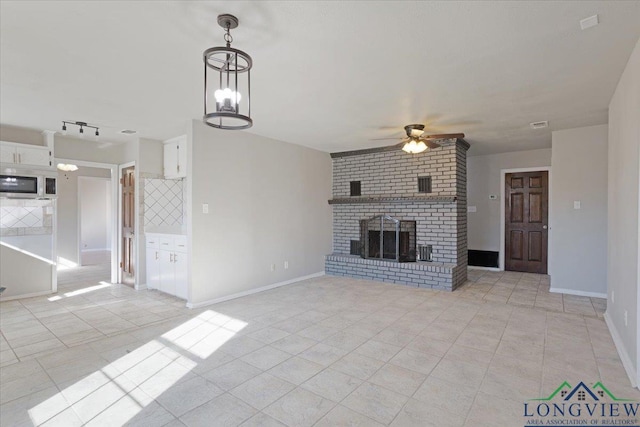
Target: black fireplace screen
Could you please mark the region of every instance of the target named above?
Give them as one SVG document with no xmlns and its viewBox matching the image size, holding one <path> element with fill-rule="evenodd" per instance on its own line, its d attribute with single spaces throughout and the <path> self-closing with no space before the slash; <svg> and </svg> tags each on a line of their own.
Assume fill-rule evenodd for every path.
<svg viewBox="0 0 640 427">
<path fill-rule="evenodd" d="M 411 221 L 399 220 L 386 215 L 380 215 L 372 218 L 360 221 L 360 242 L 361 256 L 365 258 L 390 260 L 400 262 L 416 262 L 416 221 Z"/>
</svg>

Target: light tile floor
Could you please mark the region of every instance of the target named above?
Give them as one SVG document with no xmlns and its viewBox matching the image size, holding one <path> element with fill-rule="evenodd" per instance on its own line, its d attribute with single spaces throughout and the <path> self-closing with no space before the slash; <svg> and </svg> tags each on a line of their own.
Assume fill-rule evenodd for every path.
<svg viewBox="0 0 640 427">
<path fill-rule="evenodd" d="M 606 299 L 570 295 L 555 293 L 550 293 L 550 278 L 546 275 L 512 272 L 498 272 L 474 269 L 468 269 L 468 282 L 456 291 L 462 292 L 462 297 L 510 304 L 512 305 L 533 307 L 554 311 L 592 316 L 603 317 L 606 310 Z"/>
<path fill-rule="evenodd" d="M 109 273 L 101 266 L 61 272 L 60 292 L 55 296 L 0 303 L 2 366 L 0 370 L 0 421 L 3 426 L 59 425 L 282 426 L 383 426 L 522 426 L 523 400 L 549 394 L 563 381 L 604 382 L 611 391 L 626 398 L 640 399 L 640 392 L 631 388 L 599 310 L 601 303 L 559 296 L 547 294 L 547 276 L 502 274 L 470 271 L 471 282 L 456 292 L 448 293 L 354 279 L 326 276 L 196 310 L 184 309 L 184 302 L 154 291 L 140 291 L 99 281 Z"/>
</svg>

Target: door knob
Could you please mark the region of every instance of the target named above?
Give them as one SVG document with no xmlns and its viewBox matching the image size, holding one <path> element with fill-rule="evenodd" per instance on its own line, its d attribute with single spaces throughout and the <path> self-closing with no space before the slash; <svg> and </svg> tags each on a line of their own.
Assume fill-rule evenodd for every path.
<svg viewBox="0 0 640 427">
<path fill-rule="evenodd" d="M 547 229 L 549 227 L 547 225 L 543 225 L 543 229 Z"/>
</svg>

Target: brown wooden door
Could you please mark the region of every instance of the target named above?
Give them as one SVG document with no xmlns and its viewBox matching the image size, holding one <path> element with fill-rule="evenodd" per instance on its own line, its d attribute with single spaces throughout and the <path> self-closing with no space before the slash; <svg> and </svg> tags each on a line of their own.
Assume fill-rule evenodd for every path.
<svg viewBox="0 0 640 427">
<path fill-rule="evenodd" d="M 134 284 L 135 280 L 135 207 L 135 167 L 123 168 L 121 181 L 122 186 L 122 242 L 121 261 L 120 265 L 122 273 L 122 282 L 128 284 Z"/>
<path fill-rule="evenodd" d="M 547 274 L 548 228 L 548 172 L 543 170 L 538 172 L 529 172 L 505 174 L 505 270 Z"/>
</svg>

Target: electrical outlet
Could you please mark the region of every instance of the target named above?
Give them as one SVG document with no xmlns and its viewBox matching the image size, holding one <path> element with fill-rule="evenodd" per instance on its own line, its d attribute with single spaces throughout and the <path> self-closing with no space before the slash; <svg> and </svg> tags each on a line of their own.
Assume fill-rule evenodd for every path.
<svg viewBox="0 0 640 427">
<path fill-rule="evenodd" d="M 289 268 L 289 264 L 288 261 L 284 261 L 284 269 L 288 269 Z"/>
<path fill-rule="evenodd" d="M 202 206 L 202 213 L 204 214 L 208 214 L 209 212 L 209 205 L 207 203 L 203 203 Z"/>
<path fill-rule="evenodd" d="M 273 273 L 276 269 L 276 264 L 271 264 L 271 267 L 270 268 Z"/>
<path fill-rule="evenodd" d="M 629 326 L 628 325 L 628 312 L 626 309 L 624 312 L 624 319 L 625 327 Z"/>
</svg>

